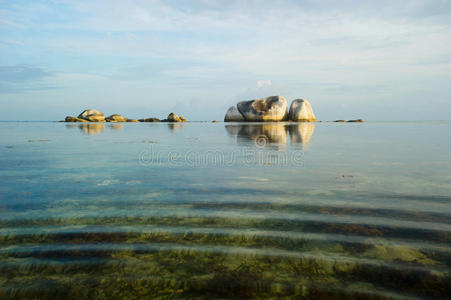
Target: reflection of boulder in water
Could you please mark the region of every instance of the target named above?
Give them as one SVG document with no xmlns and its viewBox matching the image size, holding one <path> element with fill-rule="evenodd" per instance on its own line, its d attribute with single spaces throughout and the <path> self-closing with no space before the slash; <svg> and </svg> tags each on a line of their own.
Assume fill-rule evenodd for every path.
<svg viewBox="0 0 451 300">
<path fill-rule="evenodd" d="M 109 127 L 114 130 L 122 130 L 124 126 L 122 125 L 124 124 L 115 123 L 111 123 L 113 124 L 109 124 Z"/>
<path fill-rule="evenodd" d="M 83 132 L 84 133 L 88 135 L 96 135 L 102 133 L 105 128 L 105 124 L 99 123 L 82 123 L 84 124 L 79 124 L 78 126 Z"/>
<path fill-rule="evenodd" d="M 315 124 L 311 123 L 286 124 L 274 123 L 268 123 L 254 124 L 247 123 L 249 124 L 242 124 L 226 125 L 225 128 L 229 136 L 237 138 L 237 143 L 248 146 L 252 145 L 260 147 L 266 146 L 277 148 L 287 143 L 287 134 L 290 135 L 291 144 L 299 144 L 304 145 L 308 144 L 314 132 Z"/>
<path fill-rule="evenodd" d="M 168 123 L 168 127 L 171 131 L 175 131 L 179 129 L 183 129 L 185 126 L 186 125 L 182 122 L 178 123 L 176 122 L 172 122 L 174 123 Z"/>
<path fill-rule="evenodd" d="M 66 126 L 65 127 L 69 129 L 70 128 L 76 128 L 81 124 L 68 123 L 64 125 Z"/>
<path fill-rule="evenodd" d="M 244 125 L 225 125 L 225 128 L 230 137 L 236 137 L 240 131 L 243 126 Z"/>
<path fill-rule="evenodd" d="M 250 124 L 246 125 L 235 125 L 240 126 L 239 130 L 237 134 L 237 139 L 238 143 L 242 142 L 249 143 L 249 141 L 254 141 L 255 145 L 260 147 L 265 146 L 276 146 L 285 145 L 287 141 L 287 132 L 286 134 L 285 124 Z"/>
<path fill-rule="evenodd" d="M 311 123 L 300 123 L 298 124 L 293 124 L 287 125 L 287 129 L 288 129 L 291 141 L 293 143 L 308 144 L 314 132 L 315 124 Z"/>
</svg>

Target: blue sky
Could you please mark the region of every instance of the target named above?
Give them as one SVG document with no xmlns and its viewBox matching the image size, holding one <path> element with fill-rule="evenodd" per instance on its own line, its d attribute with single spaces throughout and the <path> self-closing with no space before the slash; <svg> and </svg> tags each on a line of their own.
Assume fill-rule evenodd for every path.
<svg viewBox="0 0 451 300">
<path fill-rule="evenodd" d="M 98 109 L 107 114 L 120 113 L 127 117 L 166 117 L 171 110 L 192 120 L 222 119 L 227 108 L 239 101 L 274 95 L 281 95 L 288 99 L 304 98 L 310 101 L 318 118 L 322 120 L 361 118 L 372 120 L 436 120 L 451 119 L 451 1 L 444 0 L 380 1 L 213 1 L 162 1 L 152 0 L 58 1 L 0 1 L 0 120 L 59 120 L 68 115 L 76 115 L 86 108 Z"/>
</svg>

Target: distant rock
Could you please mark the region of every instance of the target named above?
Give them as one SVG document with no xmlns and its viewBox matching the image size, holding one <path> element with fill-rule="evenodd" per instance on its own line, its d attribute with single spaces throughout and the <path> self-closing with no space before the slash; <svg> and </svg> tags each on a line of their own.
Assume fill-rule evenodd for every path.
<svg viewBox="0 0 451 300">
<path fill-rule="evenodd" d="M 96 110 L 86 109 L 88 110 L 84 110 L 78 117 L 78 118 L 83 119 L 87 121 L 94 122 L 105 122 L 105 118 L 104 114 L 97 110 Z"/>
<path fill-rule="evenodd" d="M 66 117 L 64 122 L 88 122 L 88 121 L 83 119 L 71 116 L 68 116 Z"/>
<path fill-rule="evenodd" d="M 246 121 L 254 121 L 259 122 L 263 121 L 268 122 L 272 122 L 283 121 L 287 119 L 287 103 L 286 99 L 280 96 L 272 96 L 261 99 L 240 102 L 237 104 L 237 108 Z"/>
<path fill-rule="evenodd" d="M 105 119 L 107 123 L 108 122 L 127 122 L 127 119 L 122 116 L 123 115 L 118 114 L 114 114 L 110 116 Z"/>
<path fill-rule="evenodd" d="M 316 120 L 311 104 L 307 100 L 301 99 L 295 99 L 291 104 L 289 111 L 288 119 L 291 121 L 304 122 L 315 122 Z"/>
<path fill-rule="evenodd" d="M 166 122 L 182 122 L 182 120 L 173 112 L 171 112 L 168 116 L 166 120 L 168 121 Z"/>
<path fill-rule="evenodd" d="M 144 119 L 140 119 L 137 121 L 142 122 L 160 122 L 160 119 L 156 118 L 146 118 Z"/>
<path fill-rule="evenodd" d="M 356 119 L 354 120 L 346 120 L 348 121 L 344 120 L 336 120 L 332 122 L 344 122 L 357 123 L 355 122 L 361 123 L 365 121 L 362 119 Z"/>
<path fill-rule="evenodd" d="M 245 121 L 244 117 L 243 116 L 238 110 L 236 106 L 231 106 L 226 113 L 225 117 L 224 118 L 224 122 L 240 122 Z"/>
<path fill-rule="evenodd" d="M 180 116 L 181 123 L 182 122 L 186 122 L 186 118 L 184 116 Z"/>
<path fill-rule="evenodd" d="M 138 120 L 134 119 L 126 119 L 126 122 L 140 122 Z"/>
</svg>

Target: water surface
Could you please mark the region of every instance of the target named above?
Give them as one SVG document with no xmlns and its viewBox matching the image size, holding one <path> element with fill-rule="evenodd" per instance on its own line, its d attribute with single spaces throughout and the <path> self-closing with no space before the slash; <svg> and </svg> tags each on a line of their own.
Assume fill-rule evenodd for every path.
<svg viewBox="0 0 451 300">
<path fill-rule="evenodd" d="M 3 122 L 0 128 L 0 298 L 88 298 L 101 299 L 128 298 L 298 298 L 302 297 L 391 298 L 445 298 L 451 294 L 451 146 L 451 122 L 337 124 L 333 123 L 300 124 L 290 123 L 259 124 L 223 123 L 68 124 L 47 122 L 37 123 Z"/>
</svg>

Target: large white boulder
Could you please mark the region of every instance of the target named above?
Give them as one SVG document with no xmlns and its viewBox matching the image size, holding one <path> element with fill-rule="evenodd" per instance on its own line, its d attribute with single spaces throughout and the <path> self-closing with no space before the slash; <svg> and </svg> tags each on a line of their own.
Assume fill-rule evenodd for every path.
<svg viewBox="0 0 451 300">
<path fill-rule="evenodd" d="M 225 117 L 224 118 L 224 122 L 240 122 L 245 121 L 244 117 L 243 116 L 238 110 L 236 106 L 231 106 L 226 113 Z"/>
<path fill-rule="evenodd" d="M 311 105 L 307 100 L 303 99 L 295 99 L 291 104 L 288 116 L 289 121 L 308 122 L 315 122 L 316 118 L 313 112 L 312 106 Z"/>
<path fill-rule="evenodd" d="M 285 98 L 280 96 L 272 96 L 261 99 L 246 101 L 239 102 L 237 105 L 238 110 L 242 115 L 246 121 L 250 121 L 261 122 L 261 121 L 270 122 L 284 121 L 287 117 L 287 102 Z"/>
<path fill-rule="evenodd" d="M 84 110 L 78 117 L 78 118 L 83 119 L 87 121 L 94 122 L 105 122 L 105 115 L 99 111 L 98 110 L 86 109 L 88 110 Z"/>
</svg>

